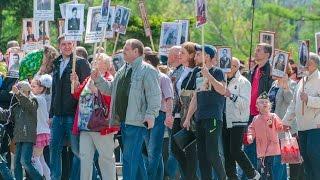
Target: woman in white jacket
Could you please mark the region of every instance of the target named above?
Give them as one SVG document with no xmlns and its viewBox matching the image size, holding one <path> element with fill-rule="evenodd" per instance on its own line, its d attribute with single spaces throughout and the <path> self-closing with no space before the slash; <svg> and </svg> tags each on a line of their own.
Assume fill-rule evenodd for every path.
<svg viewBox="0 0 320 180">
<path fill-rule="evenodd" d="M 251 84 L 245 77 L 241 75 L 239 69 L 240 65 L 240 61 L 236 58 L 233 57 L 231 64 L 231 72 L 227 73 L 227 91 L 225 95 L 226 97 L 226 106 L 224 118 L 223 138 L 225 161 L 225 165 L 226 173 L 229 179 L 238 179 L 236 169 L 236 164 L 237 162 L 249 179 L 259 179 L 260 175 L 254 168 L 250 161 L 242 149 L 242 136 L 244 131 L 247 126 L 249 118 L 250 95 L 251 91 Z"/>
</svg>

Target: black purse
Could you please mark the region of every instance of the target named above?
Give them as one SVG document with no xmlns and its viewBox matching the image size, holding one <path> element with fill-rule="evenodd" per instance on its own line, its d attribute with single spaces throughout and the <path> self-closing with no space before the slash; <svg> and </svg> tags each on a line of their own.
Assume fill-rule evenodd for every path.
<svg viewBox="0 0 320 180">
<path fill-rule="evenodd" d="M 182 129 L 175 134 L 173 136 L 174 140 L 180 149 L 184 151 L 190 146 L 194 143 L 196 142 L 196 138 L 195 134 L 191 131 L 188 131 L 188 130 L 184 128 Z"/>
</svg>

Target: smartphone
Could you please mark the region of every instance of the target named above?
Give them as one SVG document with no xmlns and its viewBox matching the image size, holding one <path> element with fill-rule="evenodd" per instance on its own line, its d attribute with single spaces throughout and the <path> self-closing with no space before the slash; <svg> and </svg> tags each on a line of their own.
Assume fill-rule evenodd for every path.
<svg viewBox="0 0 320 180">
<path fill-rule="evenodd" d="M 142 124 L 147 128 L 148 128 L 148 123 L 146 121 Z"/>
</svg>

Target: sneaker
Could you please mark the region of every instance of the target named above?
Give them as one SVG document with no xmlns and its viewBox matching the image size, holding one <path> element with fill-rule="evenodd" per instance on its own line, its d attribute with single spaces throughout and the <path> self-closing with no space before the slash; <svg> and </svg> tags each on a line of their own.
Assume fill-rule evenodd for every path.
<svg viewBox="0 0 320 180">
<path fill-rule="evenodd" d="M 249 180 L 258 180 L 262 177 L 261 176 L 259 172 L 255 170 L 255 176 Z"/>
</svg>

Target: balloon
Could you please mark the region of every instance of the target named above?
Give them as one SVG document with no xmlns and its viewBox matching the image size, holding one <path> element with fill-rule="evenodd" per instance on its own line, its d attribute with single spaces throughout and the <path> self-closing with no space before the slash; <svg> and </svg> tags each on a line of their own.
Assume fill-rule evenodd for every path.
<svg viewBox="0 0 320 180">
<path fill-rule="evenodd" d="M 22 59 L 20 63 L 19 74 L 19 79 L 22 80 L 32 77 L 38 72 L 42 63 L 43 59 L 44 51 L 42 50 L 36 50 L 29 53 Z"/>
</svg>

